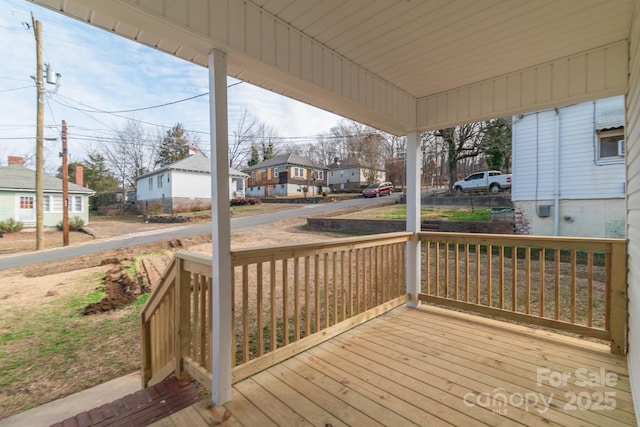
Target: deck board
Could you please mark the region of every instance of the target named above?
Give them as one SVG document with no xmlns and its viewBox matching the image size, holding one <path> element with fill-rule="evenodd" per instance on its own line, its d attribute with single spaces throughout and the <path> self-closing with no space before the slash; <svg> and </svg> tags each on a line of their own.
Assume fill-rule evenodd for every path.
<svg viewBox="0 0 640 427">
<path fill-rule="evenodd" d="M 428 306 L 417 309 L 399 308 L 346 332 L 339 336 L 234 385 L 233 400 L 216 411 L 215 425 L 333 425 L 402 425 L 577 426 L 636 426 L 625 358 L 610 353 L 607 345 L 535 329 Z M 187 419 L 191 426 L 199 416 L 205 426 L 206 406 L 202 403 L 172 416 L 173 423 L 156 425 L 184 425 Z M 582 385 L 575 374 L 577 369 L 599 377 L 601 370 L 616 376 L 608 385 L 590 384 Z M 537 383 L 538 368 L 546 368 L 552 374 L 570 373 L 566 385 Z M 590 406 L 606 393 L 610 398 L 594 410 L 571 408 L 570 403 L 579 404 L 572 396 L 582 396 L 582 407 Z M 550 406 L 534 405 L 534 400 L 542 397 L 551 402 Z M 501 391 L 509 399 L 505 405 L 498 405 Z M 610 410 L 604 408 L 613 401 L 617 408 Z M 523 398 L 529 398 L 530 406 L 526 407 Z"/>
</svg>

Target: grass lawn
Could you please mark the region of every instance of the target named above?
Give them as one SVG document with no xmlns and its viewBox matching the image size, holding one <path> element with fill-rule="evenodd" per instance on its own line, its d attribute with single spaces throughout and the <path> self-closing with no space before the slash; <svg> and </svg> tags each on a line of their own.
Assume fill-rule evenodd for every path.
<svg viewBox="0 0 640 427">
<path fill-rule="evenodd" d="M 437 220 L 446 219 L 452 221 L 490 221 L 491 217 L 491 210 L 487 208 L 476 208 L 472 210 L 465 208 L 443 207 L 439 208 L 427 207 L 421 207 L 421 218 L 424 220 Z M 369 209 L 364 213 L 361 211 L 338 216 L 337 218 L 356 218 L 363 219 L 364 214 L 367 219 L 394 220 L 406 220 L 406 205 L 393 205 L 373 209 Z"/>
<path fill-rule="evenodd" d="M 87 304 L 99 301 L 105 295 L 99 286 L 106 267 L 98 267 L 73 274 L 65 273 L 58 283 L 51 281 L 52 276 L 26 279 L 20 278 L 25 289 L 20 289 L 18 282 L 3 288 L 3 297 L 0 301 L 0 393 L 0 419 L 10 415 L 140 369 L 140 327 L 139 313 L 148 296 L 144 294 L 128 307 L 107 313 L 87 316 L 82 315 L 82 311 Z"/>
</svg>

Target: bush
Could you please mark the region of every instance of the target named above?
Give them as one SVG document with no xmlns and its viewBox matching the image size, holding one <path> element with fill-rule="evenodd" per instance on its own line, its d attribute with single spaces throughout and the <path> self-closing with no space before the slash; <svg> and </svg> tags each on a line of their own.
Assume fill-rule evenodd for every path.
<svg viewBox="0 0 640 427">
<path fill-rule="evenodd" d="M 261 204 L 261 200 L 256 198 L 241 198 L 237 197 L 230 200 L 230 205 L 233 206 L 239 206 L 252 205 Z"/>
<path fill-rule="evenodd" d="M 96 210 L 102 207 L 115 204 L 117 203 L 117 196 L 115 192 L 104 192 L 100 193 L 96 193 L 96 195 L 90 198 L 90 205 L 92 210 Z"/>
<path fill-rule="evenodd" d="M 21 231 L 23 228 L 23 223 L 21 222 L 16 222 L 13 218 L 9 218 L 9 219 L 2 221 L 0 221 L 0 233 L 4 233 L 17 232 Z"/>
<path fill-rule="evenodd" d="M 82 230 L 84 226 L 84 222 L 80 217 L 76 216 L 72 217 L 74 218 L 69 219 L 69 230 L 72 231 L 80 231 Z M 63 231 L 63 225 L 61 220 L 56 226 L 59 231 Z"/>
<path fill-rule="evenodd" d="M 159 215 L 164 213 L 164 205 L 160 203 L 156 203 L 149 205 L 147 208 L 147 214 L 152 215 Z"/>
</svg>

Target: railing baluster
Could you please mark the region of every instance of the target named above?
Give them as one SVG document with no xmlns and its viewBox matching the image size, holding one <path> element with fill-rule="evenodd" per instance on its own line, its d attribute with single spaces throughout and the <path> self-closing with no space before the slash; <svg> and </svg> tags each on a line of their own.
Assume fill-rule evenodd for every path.
<svg viewBox="0 0 640 427">
<path fill-rule="evenodd" d="M 487 268 L 487 306 L 492 307 L 493 305 L 493 300 L 492 287 L 493 289 L 492 274 L 493 269 L 492 266 L 492 245 L 487 245 L 487 264 L 486 262 Z"/>
<path fill-rule="evenodd" d="M 277 317 L 276 294 L 276 265 L 275 260 L 271 259 L 270 264 L 270 323 L 269 327 L 270 331 L 270 342 L 271 340 L 270 350 L 273 351 L 277 348 Z"/>
<path fill-rule="evenodd" d="M 282 262 L 282 296 L 283 330 L 283 345 L 285 346 L 289 344 L 289 318 L 288 314 L 289 300 L 289 290 L 288 263 L 288 259 L 284 259 Z"/>
<path fill-rule="evenodd" d="M 243 333 L 242 348 L 243 355 L 242 359 L 244 363 L 249 362 L 249 288 L 248 265 L 243 265 L 242 272 L 242 328 Z M 261 309 L 261 293 L 262 289 L 261 276 L 261 264 L 258 264 L 258 329 L 260 333 L 258 337 L 258 347 L 257 351 L 258 355 L 262 355 L 262 347 L 260 342 L 260 338 L 262 334 L 261 323 L 262 316 Z"/>
<path fill-rule="evenodd" d="M 346 253 L 343 249 L 340 254 L 340 274 L 341 280 L 340 278 L 341 288 L 341 309 L 342 307 L 341 317 L 340 321 L 347 319 L 347 286 L 345 278 L 346 278 L 345 271 Z"/>
<path fill-rule="evenodd" d="M 539 274 L 538 278 L 539 284 L 539 291 L 540 307 L 539 316 L 544 318 L 545 314 L 545 285 L 546 287 L 545 278 L 545 262 L 546 252 L 544 248 L 541 248 L 539 254 Z"/>
<path fill-rule="evenodd" d="M 355 249 L 355 267 L 356 303 L 356 307 L 355 314 L 359 314 L 361 311 L 361 271 L 363 271 L 363 266 L 360 257 L 361 253 L 361 249 Z"/>
<path fill-rule="evenodd" d="M 518 289 L 517 285 L 518 275 L 518 249 L 515 245 L 512 249 L 512 300 L 511 307 L 512 311 L 517 312 L 517 305 Z"/>
<path fill-rule="evenodd" d="M 300 290 L 300 277 L 299 264 L 300 258 L 296 257 L 294 260 L 294 319 L 294 335 L 295 341 L 300 340 L 301 336 L 301 328 L 300 321 L 301 323 L 300 310 L 300 297 L 301 299 Z"/>
<path fill-rule="evenodd" d="M 469 243 L 465 243 L 465 301 L 468 302 L 470 301 L 470 247 Z"/>
<path fill-rule="evenodd" d="M 434 293 L 432 288 L 431 271 L 431 242 L 432 241 L 428 240 L 424 242 L 425 248 L 425 275 L 424 279 L 425 283 L 425 293 L 428 295 L 433 295 Z"/>
<path fill-rule="evenodd" d="M 313 332 L 316 332 L 320 330 L 320 312 L 321 314 L 320 305 L 320 254 L 316 254 L 314 261 L 314 298 L 315 304 L 314 308 L 315 316 L 315 322 L 314 324 L 315 328 Z"/>
<path fill-rule="evenodd" d="M 304 336 L 307 336 L 311 334 L 311 313 L 310 280 L 310 256 L 306 256 L 305 259 L 305 331 Z"/>
<path fill-rule="evenodd" d="M 476 296 L 476 304 L 478 304 L 479 306 L 481 300 L 480 296 L 481 294 L 480 289 L 480 276 L 481 268 L 480 245 L 476 243 L 475 248 L 475 262 L 476 272 L 475 270 L 476 278 L 476 290 L 475 288 Z"/>
<path fill-rule="evenodd" d="M 257 303 L 257 332 L 256 353 L 258 357 L 263 355 L 265 350 L 264 335 L 264 300 L 263 263 L 258 263 L 256 266 Z M 248 284 L 245 292 L 244 282 L 243 281 L 243 299 L 246 293 L 248 297 Z M 245 274 L 243 269 L 243 276 L 247 277 L 248 281 L 248 274 Z M 248 340 L 247 336 L 244 340 Z"/>
<path fill-rule="evenodd" d="M 560 319 L 560 250 L 555 248 L 554 255 L 555 289 L 554 288 L 555 296 L 554 294 L 555 300 L 555 318 L 556 320 Z"/>
<path fill-rule="evenodd" d="M 457 300 L 459 299 L 459 245 L 458 243 L 454 243 L 454 299 Z"/>
<path fill-rule="evenodd" d="M 525 311 L 526 315 L 531 313 L 531 248 L 527 247 L 525 251 Z"/>
<path fill-rule="evenodd" d="M 328 328 L 330 324 L 330 297 L 329 293 L 330 288 L 329 283 L 329 265 L 328 254 L 324 253 L 323 256 L 323 278 L 324 300 L 324 328 Z"/>
<path fill-rule="evenodd" d="M 357 260 L 355 264 L 353 262 L 353 250 L 349 250 L 348 253 L 348 269 L 347 267 L 348 273 L 348 314 L 350 317 L 354 315 L 354 302 L 353 277 L 353 273 L 355 269 L 357 275 Z"/>
<path fill-rule="evenodd" d="M 593 285 L 594 287 L 593 278 L 593 252 L 589 251 L 587 254 L 587 325 L 592 327 L 593 323 Z"/>
<path fill-rule="evenodd" d="M 437 240 L 434 243 L 434 257 L 435 279 L 435 288 L 436 296 L 440 296 L 440 244 Z"/>
<path fill-rule="evenodd" d="M 444 246 L 444 296 L 448 299 L 450 294 L 449 283 L 449 243 L 445 241 Z"/>
<path fill-rule="evenodd" d="M 504 309 L 504 305 L 505 299 L 504 300 L 505 286 L 505 261 L 504 246 L 500 244 L 499 249 L 499 267 L 500 273 L 499 284 L 500 288 L 499 307 L 500 309 Z"/>
<path fill-rule="evenodd" d="M 572 324 L 576 322 L 576 302 L 577 282 L 576 284 L 577 279 L 576 274 L 577 276 L 577 255 L 575 250 L 572 250 L 571 253 L 571 286 L 570 290 L 571 310 L 570 320 Z"/>
</svg>

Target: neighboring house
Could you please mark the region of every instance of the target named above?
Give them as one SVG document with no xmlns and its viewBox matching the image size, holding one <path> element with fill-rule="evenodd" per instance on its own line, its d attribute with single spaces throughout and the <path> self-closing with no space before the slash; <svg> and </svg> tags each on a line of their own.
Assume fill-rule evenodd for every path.
<svg viewBox="0 0 640 427">
<path fill-rule="evenodd" d="M 147 212 L 157 206 L 161 206 L 164 213 L 175 213 L 211 209 L 211 160 L 200 154 L 195 154 L 186 158 L 148 173 L 142 175 L 136 178 L 136 203 L 140 212 Z M 245 180 L 248 175 L 229 167 L 229 198 L 244 197 Z"/>
<path fill-rule="evenodd" d="M 36 208 L 35 171 L 19 165 L 12 165 L 0 168 L 0 222 L 11 218 L 18 222 L 22 222 L 25 228 L 36 227 Z M 63 181 L 57 177 L 44 175 L 43 180 L 44 199 L 43 208 L 43 226 L 48 227 L 54 227 L 61 223 L 63 218 Z M 68 187 L 68 213 L 70 219 L 77 217 L 83 220 L 85 225 L 89 224 L 89 197 L 95 194 L 94 191 L 79 185 L 69 182 Z"/>
<path fill-rule="evenodd" d="M 246 192 L 248 196 L 259 197 L 284 196 L 302 196 L 306 187 L 308 195 L 317 195 L 327 190 L 326 167 L 318 165 L 303 157 L 295 154 L 281 154 L 257 164 L 244 170 L 249 175 Z"/>
<path fill-rule="evenodd" d="M 598 237 L 625 237 L 625 179 L 624 106 L 624 97 L 618 96 L 520 116 L 513 117 L 513 181 L 512 196 L 516 211 L 516 226 L 522 234 Z"/>
<path fill-rule="evenodd" d="M 386 175 L 384 170 L 366 163 L 356 158 L 351 157 L 343 160 L 335 158 L 333 163 L 328 166 L 328 175 L 327 180 L 330 188 L 338 190 L 360 189 L 374 182 L 381 182 L 386 180 Z"/>
</svg>

